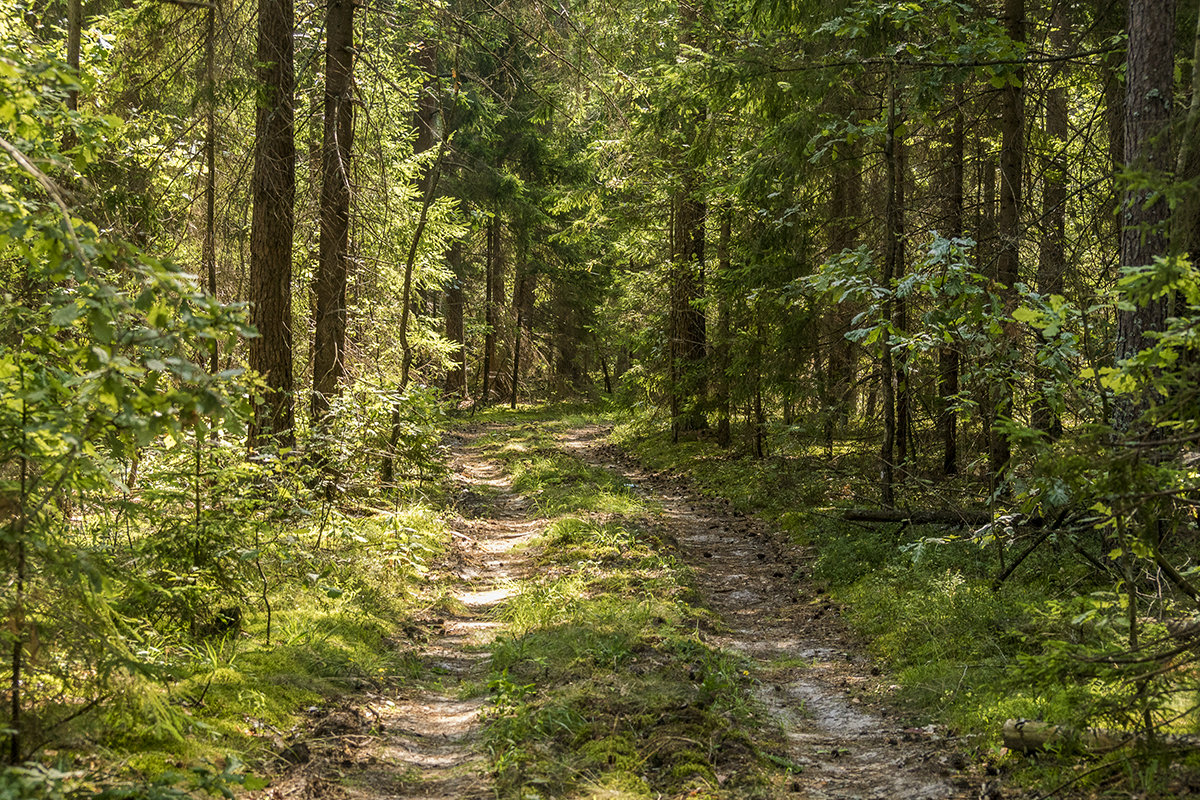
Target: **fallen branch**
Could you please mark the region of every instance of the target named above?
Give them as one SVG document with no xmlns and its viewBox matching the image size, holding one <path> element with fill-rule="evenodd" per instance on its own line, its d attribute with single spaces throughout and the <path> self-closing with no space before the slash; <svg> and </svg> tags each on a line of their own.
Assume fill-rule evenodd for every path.
<svg viewBox="0 0 1200 800">
<path fill-rule="evenodd" d="M 992 590 L 996 592 L 1003 583 L 1023 562 L 1032 553 L 1055 532 L 1059 530 L 1067 516 L 1067 512 L 1063 511 L 1052 525 L 1047 526 L 1025 550 L 1013 560 L 1013 562 L 996 577 L 992 585 Z"/>
</svg>

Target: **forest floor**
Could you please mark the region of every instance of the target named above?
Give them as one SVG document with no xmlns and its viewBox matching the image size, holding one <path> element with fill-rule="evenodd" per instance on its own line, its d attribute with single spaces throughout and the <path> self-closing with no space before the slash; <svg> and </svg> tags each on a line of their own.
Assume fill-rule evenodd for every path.
<svg viewBox="0 0 1200 800">
<path fill-rule="evenodd" d="M 538 434 L 551 457 L 570 459 L 613 481 L 650 512 L 639 523 L 653 542 L 686 568 L 691 584 L 690 604 L 700 607 L 692 635 L 702 644 L 747 666 L 737 671 L 757 721 L 748 748 L 770 772 L 752 796 L 799 798 L 946 798 L 998 796 L 935 728 L 910 728 L 890 700 L 895 687 L 864 655 L 831 602 L 805 582 L 806 554 L 760 522 L 695 493 L 677 479 L 651 474 L 606 441 L 604 428 L 576 425 Z M 496 457 L 496 443 L 522 433 L 516 423 L 477 423 L 452 433 L 452 548 L 428 583 L 440 598 L 422 624 L 426 639 L 419 650 L 426 677 L 398 690 L 361 694 L 339 708 L 315 713 L 309 733 L 292 746 L 294 764 L 263 795 L 272 798 L 420 798 L 442 800 L 509 796 L 527 798 L 563 796 L 544 781 L 499 786 L 496 743 L 486 737 L 486 725 L 498 715 L 495 685 L 511 686 L 506 669 L 499 681 L 490 662 L 497 639 L 515 636 L 506 608 L 523 586 L 548 570 L 541 554 L 552 518 L 534 495 L 515 490 L 510 463 Z M 695 767 L 698 778 L 676 797 L 739 797 L 736 772 L 749 761 L 723 756 L 718 746 L 709 745 L 709 764 Z M 573 797 L 638 797 L 605 786 L 592 776 L 567 794 Z M 606 525 L 614 515 L 602 510 L 575 509 L 583 517 Z M 633 759 L 643 773 L 656 758 L 646 751 Z M 608 601 L 635 603 L 615 585 Z M 647 672 L 635 659 L 625 668 L 630 676 Z M 672 678 L 683 683 L 693 678 L 687 665 Z M 543 749 L 534 741 L 524 755 Z M 545 662 L 534 652 L 525 661 Z M 621 762 L 609 753 L 608 764 Z"/>
</svg>

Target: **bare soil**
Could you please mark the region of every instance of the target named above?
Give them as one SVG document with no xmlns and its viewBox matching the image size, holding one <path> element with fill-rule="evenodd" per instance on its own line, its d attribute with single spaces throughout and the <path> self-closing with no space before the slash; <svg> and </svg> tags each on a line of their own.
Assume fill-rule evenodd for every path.
<svg viewBox="0 0 1200 800">
<path fill-rule="evenodd" d="M 524 500 L 513 492 L 499 465 L 482 459 L 470 446 L 477 433 L 462 432 L 451 442 L 454 452 L 451 464 L 456 516 L 450 520 L 451 547 L 430 578 L 431 585 L 445 588 L 449 597 L 434 606 L 440 610 L 422 621 L 428 639 L 419 649 L 422 679 L 414 687 L 376 694 L 364 693 L 349 707 L 321 713 L 300 743 L 303 762 L 291 767 L 264 794 L 264 798 L 298 800 L 405 798 L 416 800 L 480 800 L 495 797 L 489 781 L 486 756 L 478 746 L 485 697 L 479 683 L 488 675 L 487 646 L 500 627 L 491 612 L 511 595 L 511 585 L 528 570 L 528 557 L 520 547 L 538 533 L 545 522 L 527 519 Z"/>
<path fill-rule="evenodd" d="M 817 800 L 888 799 L 921 800 L 994 796 L 995 788 L 962 773 L 963 760 L 936 729 L 906 727 L 889 701 L 893 686 L 863 654 L 831 602 L 804 582 L 807 555 L 760 522 L 700 496 L 679 479 L 651 474 L 604 440 L 605 430 L 590 426 L 568 432 L 560 441 L 567 452 L 624 476 L 635 490 L 662 506 L 661 532 L 697 574 L 700 594 L 717 619 L 705 633 L 711 643 L 745 653 L 758 665 L 759 697 L 778 722 L 787 743 L 787 759 L 802 766 L 780 797 Z M 281 759 L 292 762 L 262 797 L 314 799 L 420 798 L 424 800 L 481 800 L 495 796 L 479 742 L 488 644 L 500 629 L 492 611 L 511 595 L 511 584 L 529 572 L 529 554 L 522 548 L 546 523 L 531 516 L 497 464 L 484 460 L 472 443 L 486 428 L 475 427 L 452 437 L 456 516 L 451 522 L 453 545 L 433 580 L 453 598 L 422 623 L 428 640 L 419 649 L 423 675 L 438 676 L 407 689 L 359 694 L 350 705 L 315 715 L 309 733 L 279 751 Z"/>
</svg>

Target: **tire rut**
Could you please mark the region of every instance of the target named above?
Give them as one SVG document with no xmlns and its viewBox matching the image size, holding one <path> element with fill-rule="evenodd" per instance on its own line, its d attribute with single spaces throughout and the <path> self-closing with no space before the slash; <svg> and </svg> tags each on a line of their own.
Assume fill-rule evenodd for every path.
<svg viewBox="0 0 1200 800">
<path fill-rule="evenodd" d="M 589 427 L 572 430 L 561 439 L 564 449 L 591 464 L 621 474 L 641 495 L 651 497 L 663 507 L 663 525 L 677 545 L 681 559 L 694 569 L 703 603 L 722 621 L 708 638 L 715 644 L 744 654 L 754 660 L 762 679 L 757 696 L 781 726 L 788 745 L 788 759 L 804 768 L 791 784 L 792 797 L 819 800 L 943 800 L 967 796 L 960 757 L 934 730 L 906 728 L 886 706 L 887 689 L 877 668 L 857 652 L 832 603 L 801 582 L 799 590 L 793 576 L 804 569 L 801 553 L 757 520 L 703 499 L 678 481 L 649 474 L 617 448 L 603 443 L 605 429 Z"/>
<path fill-rule="evenodd" d="M 485 699 L 477 688 L 488 672 L 487 646 L 501 629 L 492 612 L 511 595 L 513 582 L 524 576 L 529 568 L 520 546 L 538 533 L 545 522 L 527 519 L 525 501 L 513 492 L 499 465 L 480 458 L 472 446 L 476 432 L 462 431 L 450 439 L 457 517 L 449 521 L 452 545 L 437 570 L 436 585 L 448 586 L 452 610 L 430 621 L 437 632 L 420 649 L 421 674 L 439 676 L 431 685 L 380 693 L 361 693 L 349 708 L 328 712 L 311 727 L 310 734 L 321 732 L 322 721 L 336 716 L 344 722 L 325 736 L 312 736 L 303 742 L 304 763 L 295 766 L 262 795 L 273 800 L 401 800 L 483 800 L 495 797 L 480 740 Z"/>
</svg>

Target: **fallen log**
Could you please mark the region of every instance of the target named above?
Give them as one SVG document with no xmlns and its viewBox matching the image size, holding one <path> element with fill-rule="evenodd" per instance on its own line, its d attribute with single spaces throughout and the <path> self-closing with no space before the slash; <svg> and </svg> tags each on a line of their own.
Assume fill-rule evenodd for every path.
<svg viewBox="0 0 1200 800">
<path fill-rule="evenodd" d="M 1022 719 L 1009 719 L 1004 723 L 1002 736 L 1004 745 L 1011 750 L 1029 753 L 1049 749 L 1064 751 L 1082 751 L 1095 754 L 1109 752 L 1135 742 L 1146 742 L 1148 737 L 1127 732 L 1095 728 L 1081 729 L 1034 720 Z M 1175 748 L 1200 749 L 1200 736 L 1187 734 L 1166 734 L 1154 736 L 1152 741 L 1158 744 Z"/>
<path fill-rule="evenodd" d="M 1009 719 L 1004 723 L 1002 736 L 1004 745 L 1012 750 L 1028 753 L 1051 748 L 1072 751 L 1081 749 L 1088 752 L 1108 752 L 1127 744 L 1133 737 L 1128 734 L 1092 728 L 1080 729 L 1028 719 Z"/>
<path fill-rule="evenodd" d="M 956 526 L 982 527 L 997 522 L 1012 524 L 1022 527 L 1038 528 L 1047 524 L 1046 520 L 1039 516 L 1024 517 L 1016 513 L 1004 514 L 993 517 L 991 512 L 955 509 L 929 510 L 909 510 L 856 508 L 845 510 L 840 517 L 845 521 L 875 523 L 936 524 Z"/>
<path fill-rule="evenodd" d="M 930 510 L 918 511 L 883 509 L 860 509 L 847 509 L 842 515 L 842 519 L 846 521 L 877 523 L 940 524 L 978 527 L 992 522 L 992 517 L 988 512 L 957 510 Z"/>
</svg>

